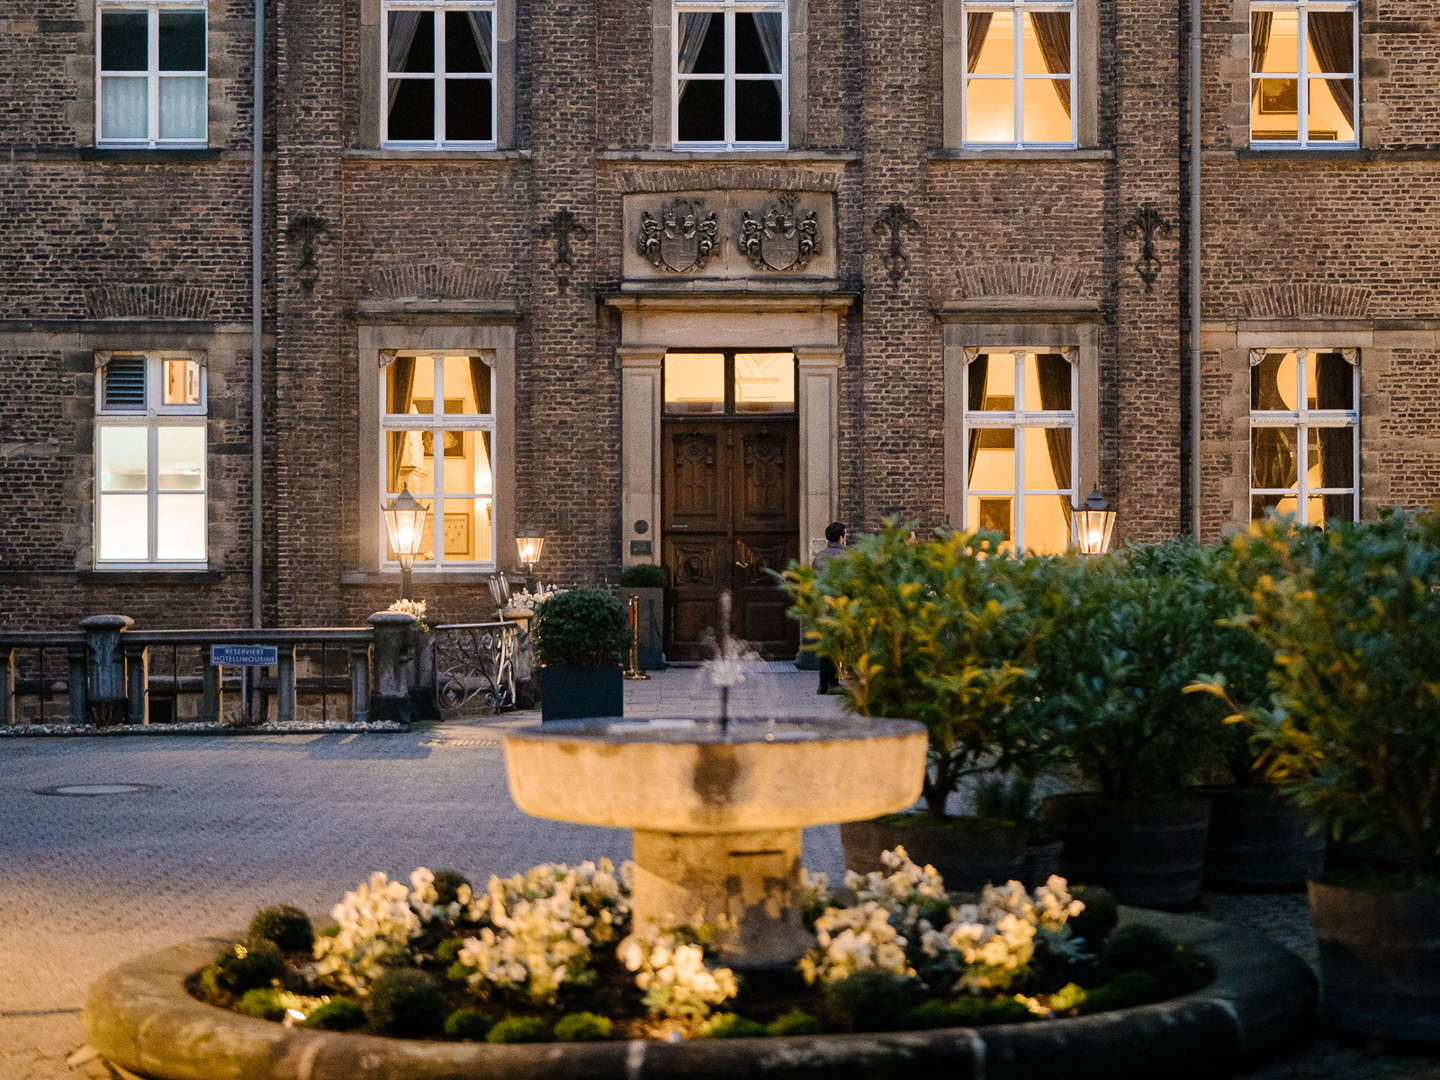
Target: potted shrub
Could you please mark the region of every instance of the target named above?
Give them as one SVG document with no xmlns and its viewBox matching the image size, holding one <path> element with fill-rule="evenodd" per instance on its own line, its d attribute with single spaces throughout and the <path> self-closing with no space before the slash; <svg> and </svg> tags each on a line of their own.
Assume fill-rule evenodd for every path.
<svg viewBox="0 0 1440 1080">
<path fill-rule="evenodd" d="M 665 570 L 659 566 L 651 564 L 636 564 L 623 569 L 619 577 L 618 595 L 625 604 L 632 595 L 638 597 L 639 635 L 639 667 L 644 670 L 657 670 L 665 667 L 663 654 L 664 636 L 664 592 L 667 582 Z"/>
<path fill-rule="evenodd" d="M 541 698 L 542 722 L 576 718 L 623 715 L 623 663 L 629 640 L 626 610 L 617 598 L 603 589 L 583 588 L 557 593 L 536 605 L 530 636 L 539 666 L 537 674 Z"/>
<path fill-rule="evenodd" d="M 922 809 L 842 826 L 847 866 L 863 872 L 880 868 L 879 853 L 902 844 L 918 862 L 933 864 L 950 883 L 962 888 L 1018 876 L 1026 848 L 1026 832 L 1021 822 L 949 815 L 950 798 L 970 777 L 1015 766 L 1037 752 L 1041 738 L 1026 714 L 1011 707 L 1031 691 L 1031 673 L 1025 665 L 1032 626 L 1014 585 L 1019 562 L 998 550 L 998 536 L 948 532 L 931 541 L 906 544 L 912 528 L 890 522 L 881 533 L 859 539 L 820 573 L 794 564 L 781 578 L 817 655 L 829 657 L 848 671 L 846 708 L 863 716 L 909 718 L 928 728 L 929 748 Z"/>
<path fill-rule="evenodd" d="M 1022 581 L 1028 605 L 1046 627 L 1036 642 L 1037 689 L 1024 707 L 1035 712 L 1059 750 L 1099 792 L 1051 796 L 1044 812 L 1063 838 L 1062 873 L 1074 880 L 1103 885 L 1125 903 L 1155 906 L 1184 906 L 1199 896 L 1210 804 L 1185 792 L 1192 769 L 1212 753 L 1219 703 L 1184 693 L 1200 672 L 1197 662 L 1215 628 L 1215 611 L 1201 591 L 1151 565 L 1120 554 L 1106 558 L 1031 560 Z"/>
<path fill-rule="evenodd" d="M 1263 764 L 1280 789 L 1314 810 L 1337 832 L 1344 829 L 1408 852 L 1408 866 L 1368 874 L 1358 871 L 1309 884 L 1309 897 L 1318 942 L 1326 1011 L 1337 1029 L 1408 1039 L 1440 1039 L 1440 810 L 1440 510 L 1419 513 L 1392 512 L 1378 521 L 1362 524 L 1331 521 L 1323 532 L 1293 529 L 1285 519 L 1269 520 L 1233 543 L 1240 562 L 1278 559 L 1280 572 L 1257 575 L 1248 627 L 1278 658 L 1270 677 L 1274 704 L 1245 714 L 1264 750 Z"/>
</svg>

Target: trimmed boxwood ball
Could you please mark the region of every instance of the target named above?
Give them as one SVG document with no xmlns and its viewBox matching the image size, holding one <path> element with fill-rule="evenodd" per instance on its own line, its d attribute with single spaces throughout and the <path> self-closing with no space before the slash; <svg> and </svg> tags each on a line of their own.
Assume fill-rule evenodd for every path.
<svg viewBox="0 0 1440 1080">
<path fill-rule="evenodd" d="M 242 944 L 238 943 L 223 950 L 218 954 L 213 966 L 215 970 L 214 983 L 220 989 L 237 994 L 253 988 L 267 986 L 284 975 L 284 959 L 279 949 L 273 942 L 261 940 Z"/>
<path fill-rule="evenodd" d="M 541 1017 L 509 1017 L 494 1025 L 485 1038 L 488 1043 L 526 1043 L 551 1041 L 551 1028 Z"/>
<path fill-rule="evenodd" d="M 1074 937 L 1083 938 L 1093 949 L 1097 949 L 1114 929 L 1118 922 L 1118 906 L 1114 896 L 1103 887 L 1092 885 L 1077 885 L 1071 891 L 1072 897 L 1084 903 L 1085 909 L 1080 914 L 1069 919 L 1067 923 Z"/>
<path fill-rule="evenodd" d="M 364 1005 L 365 1016 L 378 1032 L 404 1036 L 419 1036 L 439 1031 L 443 1025 L 444 1005 L 439 985 L 428 975 L 416 969 L 395 969 L 385 973 L 376 981 Z"/>
<path fill-rule="evenodd" d="M 910 1005 L 907 981 L 878 970 L 860 970 L 842 980 L 826 985 L 824 992 L 825 1013 L 837 1027 L 852 1031 L 885 1031 L 898 1029 Z"/>
<path fill-rule="evenodd" d="M 636 564 L 625 568 L 619 574 L 618 583 L 621 587 L 638 588 L 664 588 L 667 584 L 665 568 L 652 564 Z"/>
<path fill-rule="evenodd" d="M 1110 967 L 1117 973 L 1136 970 L 1158 973 L 1163 972 L 1173 964 L 1177 948 L 1176 943 L 1161 931 L 1143 924 L 1131 924 L 1117 930 L 1109 937 L 1105 955 Z"/>
<path fill-rule="evenodd" d="M 479 1041 L 484 1040 L 495 1024 L 494 1019 L 489 1015 L 474 1009 L 462 1008 L 454 1011 L 445 1020 L 443 1029 L 446 1036 L 453 1038 Z"/>
<path fill-rule="evenodd" d="M 359 1027 L 365 1023 L 364 1009 L 357 1003 L 349 999 L 337 997 L 317 1007 L 307 1018 L 304 1026 L 313 1029 L 333 1031 L 348 1031 Z"/>
<path fill-rule="evenodd" d="M 762 1037 L 768 1033 L 765 1026 L 755 1021 L 733 1013 L 724 1012 L 715 1014 L 706 1021 L 701 1030 L 704 1036 L 717 1039 Z"/>
<path fill-rule="evenodd" d="M 301 910 L 291 905 L 283 904 L 263 908 L 256 912 L 249 925 L 248 936 L 251 941 L 267 940 L 273 943 L 283 952 L 307 952 L 312 948 L 315 936 L 309 917 Z"/>
<path fill-rule="evenodd" d="M 771 1021 L 765 1028 L 767 1035 L 779 1037 L 818 1034 L 821 1029 L 818 1019 L 802 1009 L 794 1008 Z"/>
<path fill-rule="evenodd" d="M 242 1014 L 264 1020 L 277 1021 L 283 1019 L 286 1010 L 279 997 L 279 991 L 272 986 L 247 990 L 237 1005 L 235 1010 Z"/>
<path fill-rule="evenodd" d="M 566 1015 L 557 1022 L 554 1029 L 554 1037 L 557 1041 L 568 1042 L 578 1042 L 599 1041 L 611 1038 L 613 1025 L 610 1019 L 588 1012 L 580 1012 Z"/>
<path fill-rule="evenodd" d="M 433 886 L 436 891 L 438 904 L 446 905 L 457 901 L 459 886 L 472 884 L 465 875 L 458 871 L 447 869 L 441 869 L 434 872 Z"/>
<path fill-rule="evenodd" d="M 530 632 L 537 660 L 544 665 L 560 667 L 609 667 L 623 664 L 629 641 L 627 610 L 616 597 L 603 590 L 595 588 L 579 588 L 555 595 L 536 606 Z"/>
</svg>

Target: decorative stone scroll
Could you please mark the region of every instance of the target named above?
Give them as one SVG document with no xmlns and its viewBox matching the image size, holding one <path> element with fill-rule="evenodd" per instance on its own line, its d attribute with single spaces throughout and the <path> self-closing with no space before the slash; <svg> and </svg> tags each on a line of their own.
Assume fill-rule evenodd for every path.
<svg viewBox="0 0 1440 1080">
<path fill-rule="evenodd" d="M 803 269 L 820 247 L 818 216 L 814 211 L 797 213 L 795 195 L 786 193 L 781 195 L 758 216 L 753 216 L 749 210 L 742 211 L 737 245 L 754 268 L 762 270 L 786 271 Z"/>
<path fill-rule="evenodd" d="M 719 245 L 717 216 L 715 212 L 705 213 L 703 200 L 677 200 L 660 211 L 659 218 L 646 211 L 642 211 L 637 245 L 640 253 L 656 268 L 677 273 L 700 272 Z"/>
</svg>

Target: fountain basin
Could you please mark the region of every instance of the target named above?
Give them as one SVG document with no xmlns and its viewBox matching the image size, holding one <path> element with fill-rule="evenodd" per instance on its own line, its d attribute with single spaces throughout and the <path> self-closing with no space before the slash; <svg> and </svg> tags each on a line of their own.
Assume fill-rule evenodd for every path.
<svg viewBox="0 0 1440 1080">
<path fill-rule="evenodd" d="M 727 917 L 735 926 L 722 937 L 721 961 L 740 968 L 790 966 L 814 941 L 800 921 L 801 828 L 808 826 L 866 819 L 908 807 L 919 797 L 923 781 L 927 740 L 924 726 L 905 720 L 825 720 L 779 722 L 732 720 L 727 728 L 705 721 L 578 722 L 523 729 L 506 737 L 507 770 L 512 797 L 519 808 L 541 818 L 634 830 L 634 917 L 638 922 Z"/>
</svg>

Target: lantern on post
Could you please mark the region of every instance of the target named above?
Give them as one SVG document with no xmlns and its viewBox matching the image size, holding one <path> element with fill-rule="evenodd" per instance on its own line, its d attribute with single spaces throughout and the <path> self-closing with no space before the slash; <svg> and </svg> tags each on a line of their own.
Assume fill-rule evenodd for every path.
<svg viewBox="0 0 1440 1080">
<path fill-rule="evenodd" d="M 538 562 L 543 552 L 544 538 L 536 528 L 527 525 L 518 530 L 516 534 L 516 547 L 519 560 L 526 568 L 527 576 L 533 576 L 535 566 Z"/>
<path fill-rule="evenodd" d="M 1072 533 L 1081 552 L 1086 555 L 1103 554 L 1110 549 L 1116 513 L 1101 495 L 1096 487 L 1083 505 L 1072 507 Z"/>
<path fill-rule="evenodd" d="M 429 508 L 410 495 L 407 484 L 402 487 L 402 492 L 383 506 L 383 510 L 390 547 L 401 565 L 402 581 L 401 590 L 403 599 L 411 599 L 411 576 L 413 563 L 423 544 L 423 532 Z"/>
</svg>

